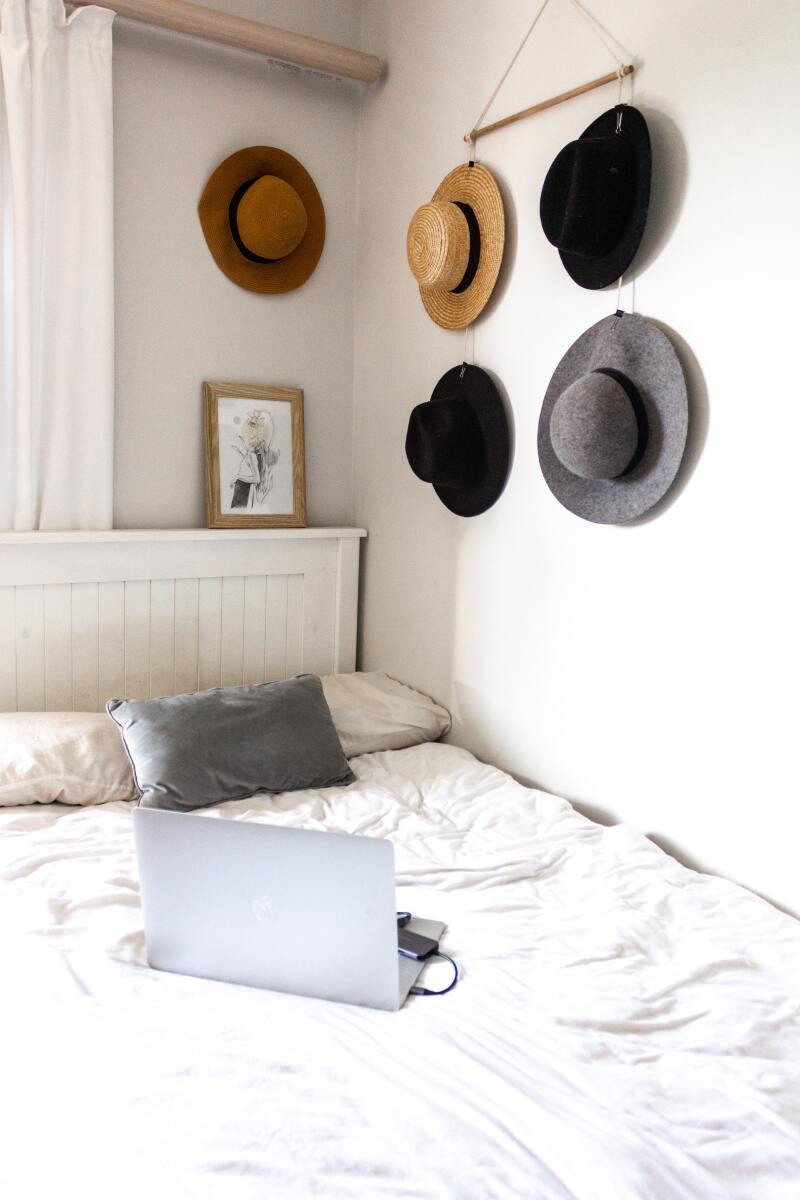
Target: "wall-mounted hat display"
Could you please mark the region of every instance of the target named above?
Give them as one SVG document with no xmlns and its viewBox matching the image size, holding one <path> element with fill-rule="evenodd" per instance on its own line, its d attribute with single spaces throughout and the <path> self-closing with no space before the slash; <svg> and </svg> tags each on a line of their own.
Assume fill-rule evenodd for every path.
<svg viewBox="0 0 800 1200">
<path fill-rule="evenodd" d="M 509 473 L 511 454 L 511 435 L 504 403 L 495 384 L 486 372 L 474 365 L 460 364 L 444 374 L 435 386 L 430 400 L 415 407 L 410 416 L 406 440 L 406 454 L 412 470 L 424 482 L 432 484 L 438 496 L 449 510 L 461 516 L 475 516 L 491 508 L 502 492 Z"/>
<path fill-rule="evenodd" d="M 642 238 L 647 218 L 651 179 L 651 148 L 647 125 L 641 113 L 630 105 L 617 105 L 595 120 L 579 137 L 561 150 L 548 171 L 542 190 L 540 204 L 541 223 L 547 239 L 558 248 L 564 267 L 575 282 L 588 289 L 599 289 L 617 281 L 631 264 Z"/>
<path fill-rule="evenodd" d="M 418 284 L 423 305 L 431 319 L 445 329 L 463 329 L 478 316 L 488 301 L 495 285 L 502 260 L 505 237 L 504 209 L 500 190 L 491 173 L 484 166 L 471 162 L 459 166 L 449 173 L 438 187 L 431 201 L 420 207 L 412 216 L 407 235 L 407 255 L 410 268 Z"/>
<path fill-rule="evenodd" d="M 640 316 L 620 313 L 603 319 L 582 334 L 560 361 L 548 386 L 541 411 L 538 434 L 539 460 L 546 482 L 557 499 L 574 514 L 596 523 L 621 523 L 641 516 L 660 500 L 674 480 L 684 452 L 688 426 L 688 398 L 683 370 L 670 340 L 656 325 Z"/>
<path fill-rule="evenodd" d="M 282 293 L 297 289 L 313 273 L 321 255 L 325 238 L 325 212 L 319 193 L 310 175 L 292 155 L 275 147 L 255 146 L 239 150 L 224 160 L 212 173 L 201 196 L 198 211 L 206 242 L 219 268 L 237 285 L 258 293 Z"/>
</svg>

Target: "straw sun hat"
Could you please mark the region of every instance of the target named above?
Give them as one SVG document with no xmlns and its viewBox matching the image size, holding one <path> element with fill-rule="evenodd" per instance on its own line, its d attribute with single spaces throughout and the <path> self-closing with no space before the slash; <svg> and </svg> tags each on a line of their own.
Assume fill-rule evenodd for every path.
<svg viewBox="0 0 800 1200">
<path fill-rule="evenodd" d="M 476 318 L 489 300 L 499 272 L 504 248 L 505 226 L 502 198 L 496 181 L 485 167 L 473 162 L 456 167 L 443 179 L 430 202 L 423 205 L 413 214 L 407 233 L 407 255 L 410 268 L 418 284 L 423 305 L 431 319 L 444 329 L 463 329 Z"/>
<path fill-rule="evenodd" d="M 200 199 L 198 210 L 205 239 L 217 265 L 233 282 L 251 291 L 262 293 L 284 293 L 300 287 L 313 272 L 321 255 L 325 238 L 325 213 L 319 193 L 310 175 L 293 155 L 273 147 L 255 146 L 240 150 L 229 156 L 212 172 Z"/>
</svg>

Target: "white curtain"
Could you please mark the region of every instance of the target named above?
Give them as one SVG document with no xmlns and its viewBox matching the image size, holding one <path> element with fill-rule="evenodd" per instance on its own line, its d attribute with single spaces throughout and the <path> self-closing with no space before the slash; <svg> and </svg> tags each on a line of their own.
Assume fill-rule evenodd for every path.
<svg viewBox="0 0 800 1200">
<path fill-rule="evenodd" d="M 2 340 L 0 351 L 0 528 L 15 530 L 110 528 L 112 523 L 114 372 L 113 358 L 113 224 L 111 38 L 112 12 L 96 7 L 75 10 L 68 19 L 61 0 L 0 0 L 0 259 Z"/>
</svg>

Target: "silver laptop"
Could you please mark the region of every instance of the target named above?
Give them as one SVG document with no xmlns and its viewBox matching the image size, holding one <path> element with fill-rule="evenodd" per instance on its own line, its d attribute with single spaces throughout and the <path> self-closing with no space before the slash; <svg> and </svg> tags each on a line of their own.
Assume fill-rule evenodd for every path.
<svg viewBox="0 0 800 1200">
<path fill-rule="evenodd" d="M 424 964 L 398 955 L 393 845 L 385 839 L 302 830 L 248 821 L 138 808 L 133 813 L 148 962 L 157 969 L 389 1010 L 400 1008 Z M 445 927 L 440 922 L 417 921 L 409 927 L 438 940 Z"/>
</svg>

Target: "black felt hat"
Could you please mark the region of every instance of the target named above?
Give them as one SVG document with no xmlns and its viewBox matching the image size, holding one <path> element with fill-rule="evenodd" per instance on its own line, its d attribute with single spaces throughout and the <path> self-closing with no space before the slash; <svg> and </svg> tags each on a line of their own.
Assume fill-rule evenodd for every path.
<svg viewBox="0 0 800 1200">
<path fill-rule="evenodd" d="M 461 516 L 476 516 L 491 507 L 503 491 L 509 472 L 511 452 L 510 430 L 503 400 L 489 375 L 477 366 L 462 364 L 446 372 L 436 384 L 430 400 L 415 407 L 410 416 L 405 446 L 407 458 L 414 473 L 424 482 L 432 484 L 438 496 L 449 510 Z"/>
<path fill-rule="evenodd" d="M 559 249 L 561 260 L 572 279 L 584 288 L 599 289 L 617 281 L 629 267 L 639 247 L 647 219 L 651 179 L 651 148 L 647 124 L 639 111 L 628 105 L 617 105 L 595 120 L 576 141 L 571 142 L 558 153 L 545 178 L 540 201 L 540 216 L 543 229 L 548 240 Z"/>
</svg>

